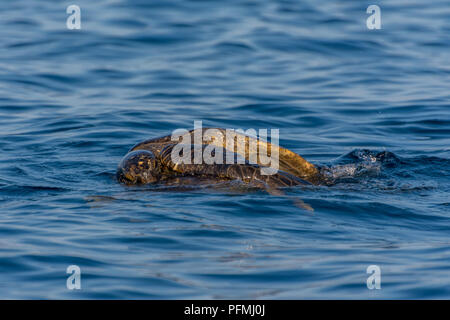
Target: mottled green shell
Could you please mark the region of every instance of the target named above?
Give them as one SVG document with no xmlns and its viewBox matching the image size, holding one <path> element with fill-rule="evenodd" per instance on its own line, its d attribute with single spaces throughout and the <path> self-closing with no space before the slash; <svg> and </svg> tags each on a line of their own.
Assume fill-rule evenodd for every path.
<svg viewBox="0 0 450 320">
<path fill-rule="evenodd" d="M 273 174 L 267 175 L 262 174 L 260 165 L 255 164 L 251 164 L 246 161 L 242 164 L 226 164 L 226 150 L 220 147 L 218 147 L 211 153 L 215 153 L 220 148 L 220 153 L 222 156 L 221 163 L 216 163 L 212 165 L 203 163 L 199 164 L 194 164 L 194 145 L 187 146 L 190 151 L 191 156 L 190 163 L 175 163 L 172 159 L 172 151 L 175 145 L 171 144 L 164 147 L 159 154 L 158 158 L 161 165 L 176 174 L 185 176 L 189 175 L 202 178 L 213 177 L 218 180 L 240 180 L 246 183 L 265 188 L 270 187 L 285 187 L 299 185 L 308 185 L 310 183 L 298 177 L 286 172 L 280 171 Z M 202 152 L 208 146 L 202 145 Z"/>
<path fill-rule="evenodd" d="M 227 130 L 219 128 L 203 128 L 192 130 L 181 136 L 177 140 L 173 141 L 171 135 L 144 141 L 134 146 L 130 151 L 141 150 L 150 150 L 156 154 L 160 154 L 164 147 L 187 140 L 194 141 L 195 135 L 204 136 L 209 133 L 207 141 L 203 140 L 201 143 L 207 145 L 213 145 L 219 147 L 227 148 L 226 139 Z M 278 145 L 278 150 L 279 170 L 314 184 L 318 183 L 320 176 L 318 169 L 299 155 Z M 236 153 L 248 160 L 253 159 L 257 159 L 257 164 L 263 166 L 264 165 L 258 152 L 262 149 L 267 156 L 271 156 L 274 145 L 270 143 L 235 131 L 234 146 L 234 148 L 228 151 Z M 255 145 L 259 147 L 254 148 Z"/>
</svg>

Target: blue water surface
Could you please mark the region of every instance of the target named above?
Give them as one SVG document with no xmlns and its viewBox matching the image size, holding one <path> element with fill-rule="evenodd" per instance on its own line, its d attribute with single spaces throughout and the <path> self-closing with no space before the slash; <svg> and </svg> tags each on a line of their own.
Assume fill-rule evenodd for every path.
<svg viewBox="0 0 450 320">
<path fill-rule="evenodd" d="M 240 1 L 148 0 L 47 1 L 17 0 L 0 2 L 0 299 L 209 299 L 213 298 L 278 299 L 450 299 L 450 3 L 446 0 L 427 1 L 382 1 L 244 0 Z M 205 127 L 280 129 L 280 144 L 298 153 L 315 164 L 330 166 L 338 179 L 334 186 L 294 187 L 285 191 L 288 196 L 275 196 L 256 190 L 196 186 L 181 189 L 125 187 L 115 180 L 116 165 L 132 145 L 145 139 L 169 134 L 176 128 L 192 129 L 194 120 L 202 120 Z M 66 7 L 73 3 L 81 6 L 81 30 L 66 29 Z M 380 5 L 382 29 L 369 31 L 366 24 L 368 5 Z M 81 270 L 81 290 L 69 290 L 66 285 L 68 265 L 78 265 Z M 370 264 L 381 268 L 381 290 L 369 290 L 366 284 Z M 315 210 L 310 212 L 292 204 L 294 198 L 300 198 Z"/>
</svg>

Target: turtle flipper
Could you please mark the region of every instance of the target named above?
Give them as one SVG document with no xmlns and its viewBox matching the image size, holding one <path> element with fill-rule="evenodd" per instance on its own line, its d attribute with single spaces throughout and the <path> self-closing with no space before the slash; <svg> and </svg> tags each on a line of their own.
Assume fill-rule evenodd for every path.
<svg viewBox="0 0 450 320">
<path fill-rule="evenodd" d="M 277 187 L 271 186 L 261 182 L 262 181 L 256 181 L 251 184 L 265 191 L 269 194 L 273 196 L 284 197 L 290 199 L 294 205 L 295 206 L 301 209 L 303 209 L 309 211 L 314 211 L 314 208 L 313 208 L 308 204 L 298 197 L 287 195 L 284 191 Z"/>
</svg>

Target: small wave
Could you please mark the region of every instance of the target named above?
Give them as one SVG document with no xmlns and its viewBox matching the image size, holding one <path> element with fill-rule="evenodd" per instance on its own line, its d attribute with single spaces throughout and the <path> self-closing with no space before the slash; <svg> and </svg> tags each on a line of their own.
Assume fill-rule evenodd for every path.
<svg viewBox="0 0 450 320">
<path fill-rule="evenodd" d="M 356 149 L 340 157 L 328 165 L 320 167 L 320 171 L 325 177 L 328 185 L 342 185 L 357 184 L 359 189 L 362 185 L 367 188 L 382 190 L 395 190 L 404 192 L 409 191 L 422 191 L 433 190 L 439 187 L 439 183 L 433 180 L 434 173 L 440 171 L 440 176 L 450 175 L 450 160 L 436 157 L 419 156 L 410 158 L 402 157 L 388 151 L 382 151 L 363 149 Z M 417 179 L 418 174 L 422 179 Z"/>
<path fill-rule="evenodd" d="M 13 193 L 27 194 L 37 192 L 66 192 L 71 190 L 66 188 L 61 187 L 49 186 L 45 186 L 17 185 L 7 185 L 2 187 L 0 185 L 0 189 L 2 192 L 9 193 Z"/>
</svg>

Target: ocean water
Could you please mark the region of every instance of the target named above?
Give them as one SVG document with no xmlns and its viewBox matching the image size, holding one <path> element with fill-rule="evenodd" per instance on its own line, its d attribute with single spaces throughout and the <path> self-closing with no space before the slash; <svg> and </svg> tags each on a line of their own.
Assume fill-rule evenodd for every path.
<svg viewBox="0 0 450 320">
<path fill-rule="evenodd" d="M 331 1 L 251 0 L 233 1 L 154 0 L 45 1 L 17 0 L 0 2 L 0 258 L 0 298 L 7 299 L 379 299 L 450 299 L 450 3 L 446 1 Z M 337 180 L 333 186 L 295 187 L 285 190 L 287 196 L 275 196 L 253 189 L 193 185 L 182 188 L 126 187 L 115 181 L 116 166 L 132 145 L 145 139 L 165 135 L 178 128 L 192 129 L 195 120 L 202 120 L 204 127 L 280 129 L 280 143 L 314 163 L 329 166 Z M 66 29 L 66 7 L 74 3 L 81 7 L 81 30 Z M 368 5 L 380 5 L 382 29 L 369 31 L 366 24 Z M 69 290 L 66 284 L 70 264 L 81 269 L 81 289 Z M 381 289 L 369 290 L 366 283 L 371 264 L 381 268 Z M 315 211 L 304 210 L 292 204 L 299 197 Z"/>
</svg>

